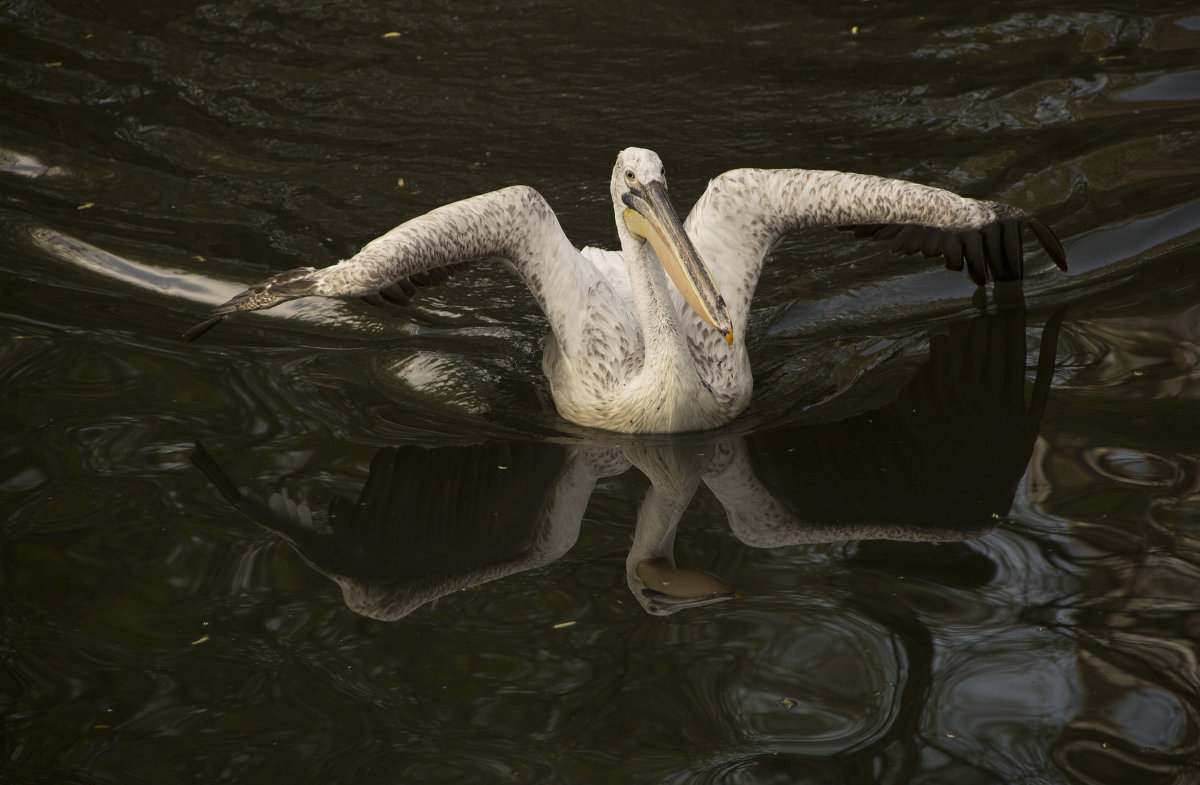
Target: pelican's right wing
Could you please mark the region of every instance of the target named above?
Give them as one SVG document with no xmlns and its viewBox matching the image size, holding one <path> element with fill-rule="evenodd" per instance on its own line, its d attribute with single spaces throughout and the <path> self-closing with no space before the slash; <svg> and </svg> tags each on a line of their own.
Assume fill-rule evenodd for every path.
<svg viewBox="0 0 1200 785">
<path fill-rule="evenodd" d="M 209 319 L 183 334 L 188 341 L 194 340 L 223 319 L 240 312 L 264 309 L 305 296 L 360 297 L 374 304 L 406 303 L 417 287 L 438 284 L 475 262 L 495 258 L 509 261 L 533 294 L 561 342 L 569 345 L 579 338 L 579 314 L 598 299 L 613 298 L 611 313 L 624 319 L 625 327 L 634 325 L 633 311 L 623 312 L 602 274 L 571 245 L 551 208 L 537 191 L 527 186 L 514 186 L 446 205 L 409 221 L 368 243 L 355 256 L 323 269 L 306 267 L 280 273 L 246 290 L 214 309 Z"/>
<path fill-rule="evenodd" d="M 1045 224 L 1021 210 L 1005 204 L 962 197 L 948 191 L 900 180 L 851 173 L 797 169 L 741 169 L 729 171 L 713 179 L 685 222 L 685 228 L 712 272 L 735 317 L 735 334 L 745 316 L 767 252 L 784 236 L 801 230 L 828 226 L 854 230 L 857 235 L 892 241 L 891 250 L 901 253 L 921 252 L 925 257 L 944 256 L 948 270 L 966 270 L 978 286 L 989 280 L 1015 280 L 1024 276 L 1021 227 L 1029 227 L 1058 267 L 1065 270 L 1068 262 L 1060 242 Z"/>
</svg>

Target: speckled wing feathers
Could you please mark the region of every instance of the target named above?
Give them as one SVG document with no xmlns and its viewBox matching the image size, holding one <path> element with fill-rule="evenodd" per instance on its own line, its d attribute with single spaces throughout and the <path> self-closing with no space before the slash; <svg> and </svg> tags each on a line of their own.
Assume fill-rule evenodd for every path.
<svg viewBox="0 0 1200 785">
<path fill-rule="evenodd" d="M 563 234 L 552 211 L 539 194 L 529 187 L 514 186 L 444 206 L 406 222 L 367 244 L 351 258 L 322 269 L 305 267 L 278 274 L 240 293 L 212 311 L 211 318 L 183 334 L 188 341 L 194 340 L 227 316 L 245 311 L 261 310 L 304 296 L 359 297 L 374 305 L 406 304 L 419 287 L 437 285 L 481 259 L 500 258 L 512 261 L 545 310 L 547 306 L 541 291 L 544 266 L 569 255 L 578 256 Z"/>
<path fill-rule="evenodd" d="M 980 286 L 988 280 L 1018 280 L 1024 273 L 1021 227 L 1029 227 L 1058 267 L 1066 270 L 1066 258 L 1061 244 L 1045 224 L 1010 205 L 966 198 L 941 189 L 893 179 L 843 172 L 794 169 L 773 170 L 743 169 L 729 171 L 713 179 L 684 224 L 709 266 L 734 314 L 735 332 L 742 327 L 766 254 L 785 235 L 805 229 L 829 226 L 853 230 L 860 236 L 892 241 L 892 250 L 901 253 L 922 253 L 925 257 L 945 256 L 948 269 L 963 270 Z"/>
</svg>

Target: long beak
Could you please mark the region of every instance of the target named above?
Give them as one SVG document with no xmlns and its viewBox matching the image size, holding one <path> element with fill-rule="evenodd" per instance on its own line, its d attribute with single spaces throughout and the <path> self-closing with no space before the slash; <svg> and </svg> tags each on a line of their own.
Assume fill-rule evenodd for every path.
<svg viewBox="0 0 1200 785">
<path fill-rule="evenodd" d="M 663 556 L 642 561 L 637 566 L 637 574 L 644 584 L 643 595 L 671 611 L 686 607 L 694 607 L 742 597 L 739 593 L 733 590 L 718 577 L 708 572 L 677 567 Z"/>
<path fill-rule="evenodd" d="M 731 319 L 726 305 L 710 273 L 684 229 L 668 198 L 665 186 L 661 181 L 653 181 L 646 186 L 624 194 L 623 201 L 628 208 L 622 214 L 629 230 L 650 243 L 671 279 L 689 304 L 701 318 L 720 333 L 730 345 L 733 340 Z"/>
</svg>

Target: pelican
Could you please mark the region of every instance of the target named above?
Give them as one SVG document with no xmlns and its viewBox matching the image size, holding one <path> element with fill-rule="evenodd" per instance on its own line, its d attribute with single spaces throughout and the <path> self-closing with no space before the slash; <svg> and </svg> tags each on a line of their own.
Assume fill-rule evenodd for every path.
<svg viewBox="0 0 1200 785">
<path fill-rule="evenodd" d="M 544 347 L 543 369 L 559 414 L 580 425 L 628 433 L 678 432 L 708 429 L 729 422 L 748 405 L 753 385 L 744 336 L 751 301 L 766 255 L 783 237 L 801 230 L 827 226 L 854 230 L 858 236 L 891 241 L 892 251 L 944 257 L 947 269 L 965 271 L 976 284 L 1023 278 L 1022 227 L 1029 227 L 1058 267 L 1066 270 L 1065 250 L 1048 226 L 1017 208 L 996 202 L 977 200 L 911 182 L 852 173 L 798 169 L 736 169 L 715 177 L 682 224 L 669 200 L 663 163 L 655 152 L 633 146 L 619 153 L 609 181 L 620 252 L 573 247 L 545 199 L 530 186 L 513 186 L 446 205 L 404 223 L 365 245 L 356 255 L 325 268 L 304 267 L 275 275 L 233 297 L 183 336 L 190 342 L 231 314 L 268 308 L 305 296 L 360 297 L 373 304 L 406 304 L 417 288 L 440 283 L 474 263 L 500 259 L 527 285 L 549 322 L 551 333 Z"/>
</svg>

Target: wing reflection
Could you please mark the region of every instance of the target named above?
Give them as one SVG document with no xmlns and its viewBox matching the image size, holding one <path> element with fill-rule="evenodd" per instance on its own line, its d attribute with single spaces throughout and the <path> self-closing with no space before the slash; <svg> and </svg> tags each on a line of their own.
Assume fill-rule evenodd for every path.
<svg viewBox="0 0 1200 785">
<path fill-rule="evenodd" d="M 537 442 L 488 442 L 481 445 L 383 448 L 373 456 L 367 481 L 355 501 L 339 496 L 330 501 L 325 525 L 317 525 L 309 508 L 278 492 L 265 499 L 239 491 L 208 452 L 199 445 L 192 459 L 233 506 L 261 525 L 283 536 L 310 565 L 339 583 L 348 607 L 371 618 L 394 620 L 443 595 L 552 562 L 572 547 L 597 480 L 637 467 L 651 482 L 640 506 L 625 569 L 630 590 L 648 613 L 661 615 L 738 596 L 721 578 L 675 564 L 674 533 L 702 481 L 723 505 L 733 534 L 745 545 L 767 548 L 824 541 L 867 539 L 930 541 L 966 540 L 986 534 L 1007 512 L 1030 457 L 1050 385 L 1061 311 L 1045 324 L 1032 394 L 1026 399 L 1025 310 L 1019 306 L 950 326 L 948 333 L 931 339 L 929 359 L 891 401 L 878 409 L 835 422 L 780 428 L 744 436 L 680 439 L 667 444 L 584 445 Z"/>
<path fill-rule="evenodd" d="M 279 492 L 266 499 L 240 492 L 208 452 L 198 444 L 192 459 L 233 506 L 257 523 L 283 536 L 311 566 L 340 584 L 346 604 L 361 615 L 392 621 L 447 593 L 539 566 L 559 558 L 573 545 L 596 479 L 628 467 L 604 449 L 572 449 L 549 443 L 494 442 L 480 445 L 427 448 L 412 446 L 382 448 L 374 455 L 366 483 L 355 502 L 339 495 L 330 502 L 326 527 L 316 527 L 310 510 Z"/>
<path fill-rule="evenodd" d="M 936 541 L 961 540 L 985 534 L 1009 511 L 1016 488 L 1028 464 L 1052 379 L 1058 333 L 1064 313 L 1058 312 L 1044 327 L 1035 382 L 1029 402 L 1025 398 L 1025 313 L 1016 307 L 953 325 L 947 334 L 931 338 L 929 358 L 892 401 L 876 410 L 835 422 L 770 430 L 727 443 L 704 480 L 725 506 L 733 532 L 746 544 L 763 547 L 829 540 L 876 539 Z"/>
</svg>

